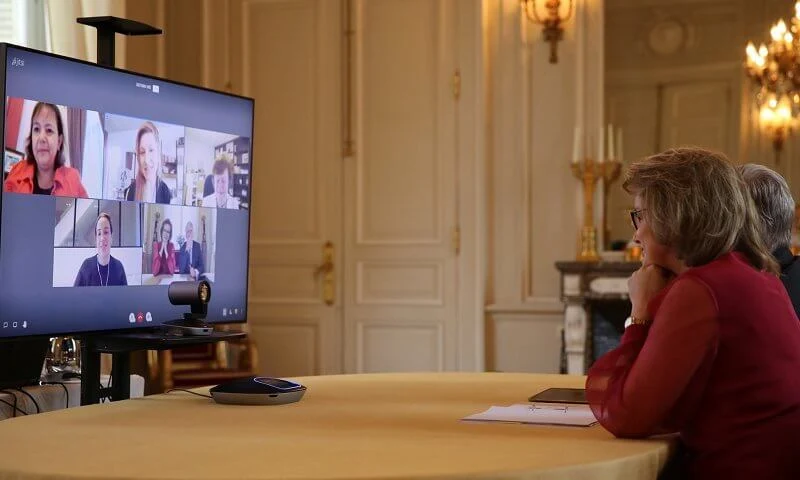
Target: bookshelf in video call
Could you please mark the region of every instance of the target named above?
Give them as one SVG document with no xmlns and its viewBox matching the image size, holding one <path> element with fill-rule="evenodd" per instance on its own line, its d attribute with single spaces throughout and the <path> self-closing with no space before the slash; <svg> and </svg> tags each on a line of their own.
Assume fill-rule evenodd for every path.
<svg viewBox="0 0 800 480">
<path fill-rule="evenodd" d="M 153 332 L 111 333 L 81 336 L 81 405 L 98 404 L 102 398 L 109 398 L 113 401 L 128 399 L 130 395 L 130 352 L 141 350 L 163 350 L 183 346 L 211 343 L 246 336 L 240 332 L 215 332 L 206 336 L 167 336 L 162 331 Z M 97 28 L 97 64 L 114 68 L 115 64 L 114 50 L 116 33 L 133 36 L 162 34 L 162 30 L 140 22 L 111 16 L 77 18 L 77 23 Z M 100 353 L 110 353 L 112 358 L 111 387 L 103 387 L 100 382 Z"/>
</svg>

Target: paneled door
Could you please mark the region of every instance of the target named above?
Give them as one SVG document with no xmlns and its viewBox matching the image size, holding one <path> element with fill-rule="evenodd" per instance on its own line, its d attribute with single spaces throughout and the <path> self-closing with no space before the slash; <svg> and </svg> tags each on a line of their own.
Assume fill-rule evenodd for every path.
<svg viewBox="0 0 800 480">
<path fill-rule="evenodd" d="M 241 84 L 243 93 L 256 99 L 253 181 L 253 213 L 251 224 L 249 332 L 259 349 L 259 372 L 269 375 L 288 376 L 342 373 L 342 331 L 341 286 L 343 253 L 342 248 L 341 178 L 340 49 L 341 43 L 340 2 L 321 0 L 246 0 L 230 4 L 231 49 L 219 58 L 220 64 L 230 61 L 234 85 Z"/>
<path fill-rule="evenodd" d="M 739 115 L 729 115 L 733 110 L 731 81 L 725 79 L 711 80 L 674 81 L 661 84 L 654 83 L 610 85 L 606 96 L 608 121 L 623 129 L 625 133 L 623 158 L 626 164 L 667 149 L 682 146 L 698 146 L 727 153 L 734 159 L 737 149 L 733 140 L 737 138 Z M 607 215 L 612 241 L 629 240 L 632 234 L 629 217 L 627 211 L 633 207 L 633 200 L 621 187 L 622 180 L 618 181 L 611 186 Z"/>
<path fill-rule="evenodd" d="M 348 14 L 352 33 L 352 111 L 354 151 L 345 164 L 344 212 L 345 222 L 344 351 L 346 372 L 422 371 L 452 370 L 456 368 L 458 325 L 456 303 L 457 282 L 456 177 L 456 107 L 459 87 L 456 72 L 456 0 L 355 0 Z"/>
<path fill-rule="evenodd" d="M 458 368 L 457 256 L 456 111 L 459 89 L 456 67 L 456 0 L 242 0 L 226 4 L 230 45 L 210 46 L 220 51 L 219 65 L 230 70 L 233 89 L 256 99 L 253 212 L 251 227 L 249 330 L 259 349 L 260 371 L 277 377 L 348 372 L 450 370 Z"/>
<path fill-rule="evenodd" d="M 731 85 L 725 81 L 699 81 L 671 84 L 664 86 L 661 96 L 663 107 L 661 113 L 661 129 L 660 148 L 664 149 L 676 146 L 693 145 L 727 153 L 731 152 L 730 133 L 738 127 L 738 119 L 729 115 L 731 108 Z"/>
</svg>

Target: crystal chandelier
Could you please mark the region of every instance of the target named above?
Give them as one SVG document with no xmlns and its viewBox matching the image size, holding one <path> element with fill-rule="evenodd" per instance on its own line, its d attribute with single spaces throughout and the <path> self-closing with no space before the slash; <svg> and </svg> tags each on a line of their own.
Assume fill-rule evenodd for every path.
<svg viewBox="0 0 800 480">
<path fill-rule="evenodd" d="M 800 0 L 795 3 L 795 15 L 791 18 L 789 28 L 783 18 L 771 26 L 770 33 L 770 41 L 768 45 L 762 43 L 757 49 L 752 41 L 746 45 L 746 72 L 758 88 L 755 98 L 763 125 L 771 134 L 776 152 L 780 152 L 787 132 L 796 118 L 800 117 Z"/>
</svg>

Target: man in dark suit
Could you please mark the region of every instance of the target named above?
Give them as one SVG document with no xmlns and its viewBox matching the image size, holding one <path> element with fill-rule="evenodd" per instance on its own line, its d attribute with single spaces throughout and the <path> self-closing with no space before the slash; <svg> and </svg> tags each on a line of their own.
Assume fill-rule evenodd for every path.
<svg viewBox="0 0 800 480">
<path fill-rule="evenodd" d="M 741 176 L 760 216 L 760 227 L 765 245 L 772 253 L 781 268 L 781 279 L 793 304 L 796 313 L 800 319 L 800 261 L 791 251 L 795 214 L 795 203 L 788 185 L 783 177 L 775 171 L 761 165 L 753 164 L 745 164 L 738 167 Z"/>
<path fill-rule="evenodd" d="M 197 280 L 204 270 L 203 253 L 200 244 L 193 239 L 193 225 L 191 221 L 186 223 L 185 231 L 185 242 L 180 252 L 179 267 L 180 274 L 189 274 L 193 280 Z"/>
</svg>

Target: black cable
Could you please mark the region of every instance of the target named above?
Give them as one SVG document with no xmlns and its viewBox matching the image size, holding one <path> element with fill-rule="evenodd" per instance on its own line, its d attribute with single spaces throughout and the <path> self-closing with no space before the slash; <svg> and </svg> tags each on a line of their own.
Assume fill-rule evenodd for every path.
<svg viewBox="0 0 800 480">
<path fill-rule="evenodd" d="M 173 388 L 165 392 L 165 393 L 169 393 L 174 391 L 178 391 L 183 392 L 202 397 L 209 398 L 213 398 L 212 396 L 199 393 L 191 391 L 191 390 L 177 388 Z"/>
<path fill-rule="evenodd" d="M 21 392 L 30 398 L 36 408 L 36 413 L 41 413 L 41 410 L 39 404 L 31 394 L 21 388 L 14 388 L 14 390 L 17 390 Z"/>
<path fill-rule="evenodd" d="M 113 375 L 111 374 L 109 374 L 109 378 L 106 387 L 107 391 L 110 391 L 112 380 Z M 109 396 L 109 401 L 114 400 Z"/>
<path fill-rule="evenodd" d="M 28 415 L 28 413 L 21 409 L 17 407 L 16 402 L 16 395 L 11 394 L 13 395 L 15 400 L 13 405 L 6 400 L 0 399 L 0 402 L 5 404 L 12 408 L 12 416 L 15 417 L 18 410 L 20 412 L 24 415 Z"/>
<path fill-rule="evenodd" d="M 99 383 L 99 403 L 104 403 L 105 399 L 107 398 L 107 394 L 103 395 L 105 394 L 102 393 L 105 388 L 101 381 Z"/>
<path fill-rule="evenodd" d="M 19 411 L 23 412 L 26 416 L 29 413 L 25 412 L 17 407 L 18 399 L 16 394 L 15 393 L 5 389 L 1 389 L 0 393 L 4 393 L 11 396 L 14 400 L 12 413 L 12 417 L 16 417 L 16 412 Z"/>
<path fill-rule="evenodd" d="M 65 408 L 69 408 L 69 392 L 66 386 L 63 382 L 39 382 L 43 385 L 59 385 L 64 389 L 65 393 L 66 402 L 65 404 Z"/>
</svg>

